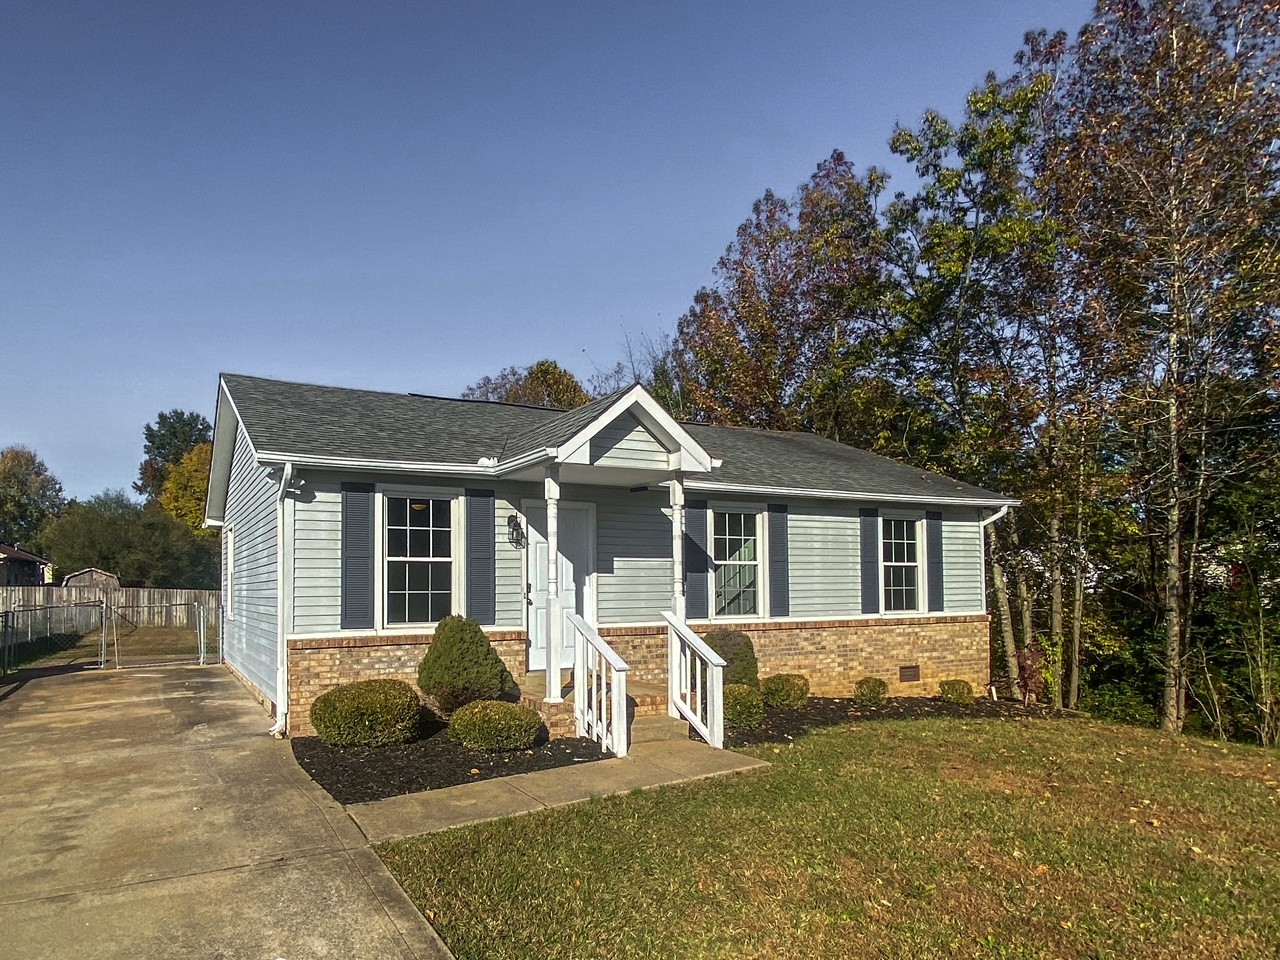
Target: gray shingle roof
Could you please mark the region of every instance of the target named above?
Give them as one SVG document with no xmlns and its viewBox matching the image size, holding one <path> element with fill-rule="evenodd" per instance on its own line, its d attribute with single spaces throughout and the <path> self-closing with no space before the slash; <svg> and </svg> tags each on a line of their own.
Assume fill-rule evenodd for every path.
<svg viewBox="0 0 1280 960">
<path fill-rule="evenodd" d="M 571 411 L 479 401 L 400 394 L 302 384 L 229 374 L 222 377 L 256 451 L 300 460 L 335 458 L 383 462 L 475 465 L 483 457 L 507 461 L 527 451 L 557 445 L 575 434 L 617 399 L 618 393 Z M 1006 497 L 811 434 L 683 423 L 690 435 L 723 465 L 704 478 L 709 483 L 845 493 L 851 495 L 992 501 Z"/>
</svg>

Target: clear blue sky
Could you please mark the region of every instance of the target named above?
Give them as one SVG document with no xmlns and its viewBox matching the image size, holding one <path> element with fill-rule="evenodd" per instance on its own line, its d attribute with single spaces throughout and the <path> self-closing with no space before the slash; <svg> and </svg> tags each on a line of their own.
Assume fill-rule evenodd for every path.
<svg viewBox="0 0 1280 960">
<path fill-rule="evenodd" d="M 886 141 L 896 121 L 912 125 L 928 106 L 958 116 L 966 93 L 990 69 L 1005 70 L 1029 27 L 1078 29 L 1091 12 L 1088 0 L 599 3 L 36 2 L 9 1 L 0 21 L 0 356 L 3 360 L 0 443 L 32 446 L 75 497 L 130 484 L 137 472 L 144 424 L 173 406 L 212 414 L 218 371 L 452 396 L 487 372 L 549 356 L 584 377 L 622 357 L 626 336 L 670 330 L 763 190 L 789 193 L 837 146 L 858 164 L 890 166 Z"/>
</svg>

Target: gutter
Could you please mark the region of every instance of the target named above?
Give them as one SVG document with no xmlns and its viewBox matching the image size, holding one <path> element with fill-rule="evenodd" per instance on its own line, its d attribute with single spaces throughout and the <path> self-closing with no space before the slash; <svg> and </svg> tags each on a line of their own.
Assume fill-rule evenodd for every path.
<svg viewBox="0 0 1280 960">
<path fill-rule="evenodd" d="M 276 722 L 267 732 L 276 739 L 283 739 L 286 735 L 288 716 L 288 659 L 286 619 L 285 572 L 285 503 L 294 472 L 293 462 L 286 462 L 283 466 L 277 497 L 276 511 L 277 617 Z"/>
</svg>

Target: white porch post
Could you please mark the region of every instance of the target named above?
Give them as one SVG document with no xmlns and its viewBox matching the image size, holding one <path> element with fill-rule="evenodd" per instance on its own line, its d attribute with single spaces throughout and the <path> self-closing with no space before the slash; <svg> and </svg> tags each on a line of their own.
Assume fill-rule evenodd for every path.
<svg viewBox="0 0 1280 960">
<path fill-rule="evenodd" d="M 675 473 L 670 484 L 670 502 L 672 513 L 673 587 L 673 613 L 683 624 L 686 612 L 684 574 L 685 565 L 684 548 L 684 508 L 685 500 L 682 474 Z"/>
<path fill-rule="evenodd" d="M 563 701 L 561 694 L 561 651 L 563 643 L 563 617 L 559 595 L 558 503 L 560 496 L 559 465 L 551 465 L 546 468 L 544 484 L 547 522 L 548 565 L 547 578 L 548 587 L 547 610 L 548 623 L 545 634 L 547 646 L 546 655 L 546 703 L 559 703 Z"/>
</svg>

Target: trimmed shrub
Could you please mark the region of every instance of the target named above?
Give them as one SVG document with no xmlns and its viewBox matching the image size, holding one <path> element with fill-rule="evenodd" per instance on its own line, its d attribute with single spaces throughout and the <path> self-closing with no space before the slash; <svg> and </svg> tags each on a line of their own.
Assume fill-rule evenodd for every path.
<svg viewBox="0 0 1280 960">
<path fill-rule="evenodd" d="M 508 669 L 493 649 L 483 631 L 475 621 L 452 615 L 441 620 L 437 626 L 432 642 L 419 667 L 418 686 L 438 702 L 441 709 L 448 712 L 478 700 L 495 700 L 516 690 L 516 685 Z"/>
<path fill-rule="evenodd" d="M 752 640 L 745 632 L 731 630 L 715 630 L 702 637 L 708 645 L 726 661 L 723 677 L 724 685 L 743 684 L 759 688 L 758 666 Z"/>
<path fill-rule="evenodd" d="M 418 733 L 422 708 L 418 695 L 407 682 L 391 679 L 374 679 L 345 684 L 324 693 L 314 701 L 310 709 L 310 720 L 320 739 L 331 746 L 377 746 L 404 743 L 415 739 Z"/>
<path fill-rule="evenodd" d="M 532 747 L 542 731 L 542 719 L 535 710 L 518 704 L 492 700 L 479 700 L 461 707 L 454 712 L 449 722 L 450 736 L 469 748 L 488 751 L 506 751 L 523 750 Z"/>
<path fill-rule="evenodd" d="M 727 729 L 746 730 L 756 729 L 763 725 L 764 717 L 764 702 L 760 692 L 755 686 L 735 683 L 724 685 L 724 722 Z"/>
<path fill-rule="evenodd" d="M 946 702 L 958 704 L 969 704 L 974 702 L 974 694 L 971 684 L 967 681 L 960 679 L 952 679 L 939 682 L 939 696 Z"/>
<path fill-rule="evenodd" d="M 886 701 L 888 694 L 888 685 L 886 681 L 878 677 L 868 676 L 860 679 L 854 687 L 853 698 L 857 703 L 867 706 L 880 706 Z"/>
<path fill-rule="evenodd" d="M 809 694 L 809 682 L 805 676 L 798 674 L 778 674 L 761 680 L 760 690 L 763 701 L 766 706 L 778 709 L 795 710 L 802 706 Z"/>
</svg>

